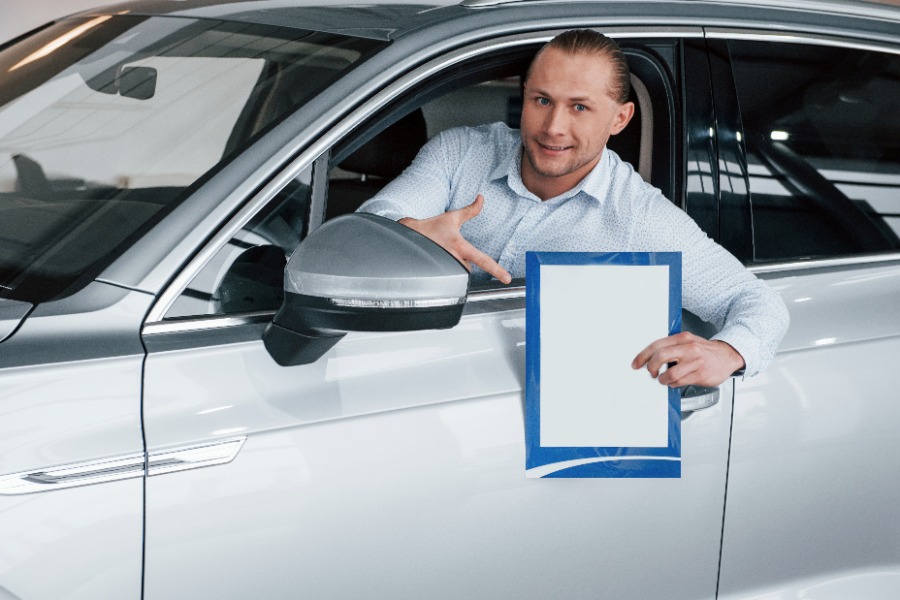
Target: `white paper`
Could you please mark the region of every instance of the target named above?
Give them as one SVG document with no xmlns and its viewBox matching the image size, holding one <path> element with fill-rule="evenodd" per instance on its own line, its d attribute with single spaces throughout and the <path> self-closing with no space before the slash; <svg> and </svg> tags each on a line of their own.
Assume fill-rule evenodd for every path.
<svg viewBox="0 0 900 600">
<path fill-rule="evenodd" d="M 668 443 L 668 388 L 651 377 L 646 369 L 632 370 L 630 361 L 651 342 L 669 335 L 669 266 L 587 265 L 542 265 L 540 277 L 540 445 L 544 447 L 666 447 Z"/>
</svg>

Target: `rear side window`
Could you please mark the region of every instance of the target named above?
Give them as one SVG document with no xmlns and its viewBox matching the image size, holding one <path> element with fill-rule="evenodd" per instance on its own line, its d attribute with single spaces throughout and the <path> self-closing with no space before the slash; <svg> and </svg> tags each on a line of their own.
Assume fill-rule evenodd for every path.
<svg viewBox="0 0 900 600">
<path fill-rule="evenodd" d="M 900 55 L 874 51 L 820 46 L 752 41 L 731 41 L 729 45 L 744 132 L 753 216 L 755 262 L 791 259 L 838 256 L 897 251 L 900 247 L 900 112 L 896 111 L 900 92 Z"/>
</svg>

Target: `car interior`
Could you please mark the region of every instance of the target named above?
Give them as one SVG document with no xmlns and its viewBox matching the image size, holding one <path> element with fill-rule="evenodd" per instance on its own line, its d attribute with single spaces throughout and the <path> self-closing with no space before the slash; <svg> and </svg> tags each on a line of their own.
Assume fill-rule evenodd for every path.
<svg viewBox="0 0 900 600">
<path fill-rule="evenodd" d="M 501 121 L 513 128 L 518 128 L 521 114 L 521 85 L 519 77 L 513 76 L 477 83 L 451 91 L 414 109 L 392 123 L 343 158 L 347 151 L 336 151 L 339 161 L 329 174 L 326 220 L 354 211 L 364 202 L 372 197 L 408 166 L 425 143 L 443 130 L 456 126 L 467 126 Z M 653 148 L 653 113 L 649 91 L 640 78 L 632 74 L 630 99 L 635 105 L 635 115 L 625 130 L 610 139 L 608 146 L 633 166 L 645 180 L 651 181 Z"/>
</svg>

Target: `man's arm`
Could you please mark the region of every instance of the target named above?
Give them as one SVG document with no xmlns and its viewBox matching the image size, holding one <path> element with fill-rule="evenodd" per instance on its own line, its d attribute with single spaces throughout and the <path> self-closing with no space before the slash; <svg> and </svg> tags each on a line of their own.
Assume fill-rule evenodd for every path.
<svg viewBox="0 0 900 600">
<path fill-rule="evenodd" d="M 426 143 L 418 153 L 412 164 L 373 197 L 362 204 L 356 211 L 377 214 L 397 221 L 405 217 L 423 219 L 443 213 L 449 208 L 451 192 L 452 153 L 444 147 L 444 135 L 441 134 Z"/>
<path fill-rule="evenodd" d="M 652 342 L 636 356 L 632 368 L 647 368 L 651 375 L 662 383 L 674 387 L 689 385 L 717 386 L 741 368 L 745 368 L 746 375 L 751 376 L 765 368 L 772 359 L 788 327 L 789 315 L 779 295 L 751 273 L 733 256 L 709 238 L 686 214 L 660 195 L 655 205 L 650 204 L 642 222 L 645 232 L 652 229 L 654 249 L 678 250 L 682 252 L 684 308 L 714 325 L 719 331 L 710 341 L 686 332 Z M 663 373 L 663 365 L 669 365 Z"/>
</svg>

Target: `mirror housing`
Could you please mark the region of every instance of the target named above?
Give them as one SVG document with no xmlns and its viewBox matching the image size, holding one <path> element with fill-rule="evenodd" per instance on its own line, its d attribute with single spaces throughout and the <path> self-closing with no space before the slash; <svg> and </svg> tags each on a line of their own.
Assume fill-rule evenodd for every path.
<svg viewBox="0 0 900 600">
<path fill-rule="evenodd" d="M 288 261 L 284 278 L 285 300 L 262 337 L 267 351 L 282 366 L 308 364 L 320 358 L 349 331 L 402 331 L 450 328 L 458 323 L 463 311 L 468 285 L 468 272 L 453 256 L 424 236 L 390 219 L 366 213 L 354 213 L 341 216 L 324 224 L 303 241 Z"/>
</svg>

